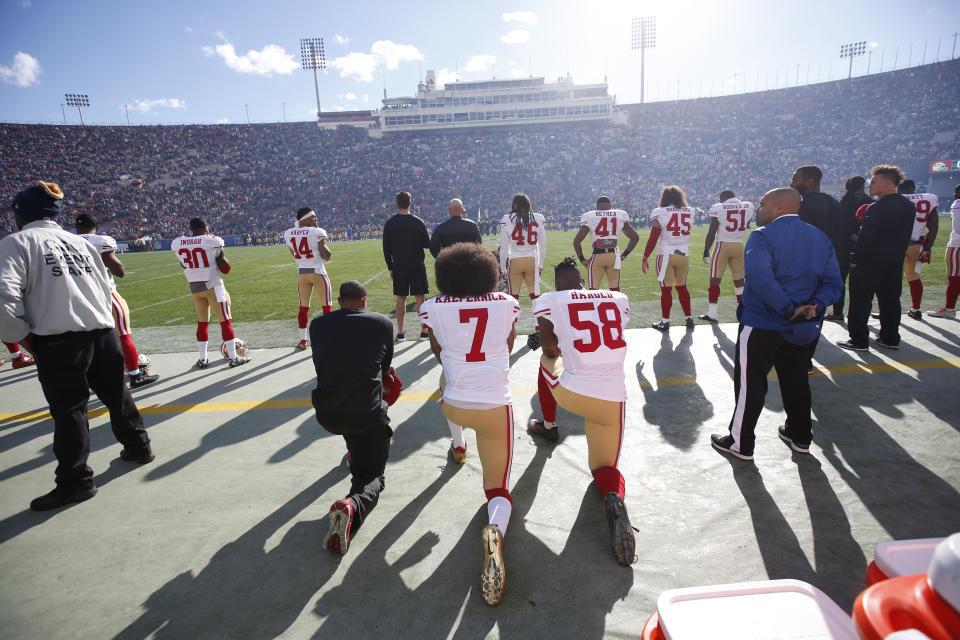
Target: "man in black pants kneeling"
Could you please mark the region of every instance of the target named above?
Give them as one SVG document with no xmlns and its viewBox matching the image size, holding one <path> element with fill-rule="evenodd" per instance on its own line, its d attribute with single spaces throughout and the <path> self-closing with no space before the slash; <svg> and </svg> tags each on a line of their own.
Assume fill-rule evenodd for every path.
<svg viewBox="0 0 960 640">
<path fill-rule="evenodd" d="M 311 395 L 318 422 L 329 432 L 343 436 L 347 445 L 352 482 L 349 496 L 334 502 L 330 509 L 330 529 L 323 543 L 330 552 L 346 554 L 351 540 L 370 511 L 374 508 L 385 485 L 384 472 L 392 436 L 387 409 L 399 393 L 400 383 L 391 367 L 393 352 L 392 321 L 382 314 L 365 310 L 367 292 L 358 281 L 347 281 L 341 285 L 338 299 L 339 309 L 314 319 L 309 328 L 318 385 Z M 384 387 L 389 391 L 384 399 Z"/>
<path fill-rule="evenodd" d="M 83 238 L 63 230 L 56 221 L 64 194 L 55 183 L 37 182 L 20 191 L 11 204 L 19 231 L 0 240 L 0 339 L 19 343 L 36 357 L 37 375 L 54 421 L 54 450 L 57 460 L 55 489 L 31 502 L 31 509 L 41 512 L 92 498 L 97 492 L 92 468 L 87 465 L 89 450 L 89 427 L 87 409 L 91 387 L 109 411 L 113 435 L 124 445 L 120 458 L 141 464 L 154 460 L 149 437 L 125 381 L 124 358 L 114 326 L 109 275 L 96 249 Z"/>
</svg>

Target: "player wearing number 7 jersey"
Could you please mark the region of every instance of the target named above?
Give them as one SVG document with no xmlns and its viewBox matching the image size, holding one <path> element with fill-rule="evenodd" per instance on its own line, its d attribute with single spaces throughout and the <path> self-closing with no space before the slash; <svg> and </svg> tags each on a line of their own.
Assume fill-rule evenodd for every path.
<svg viewBox="0 0 960 640">
<path fill-rule="evenodd" d="M 222 340 L 227 349 L 230 367 L 238 366 L 250 361 L 245 355 L 238 355 L 230 312 L 230 298 L 218 272 L 229 273 L 231 266 L 223 253 L 224 241 L 220 237 L 209 233 L 206 223 L 201 218 L 190 219 L 191 236 L 183 236 L 173 239 L 171 249 L 180 261 L 191 292 L 198 320 L 196 337 L 199 355 L 198 368 L 208 367 L 208 327 L 211 307 L 213 308 L 221 327 Z"/>
<path fill-rule="evenodd" d="M 729 265 L 738 303 L 740 302 L 744 285 L 744 249 L 743 240 L 755 212 L 753 204 L 736 198 L 733 191 L 725 190 L 720 195 L 720 202 L 711 206 L 708 215 L 712 218 L 707 236 L 703 253 L 704 262 L 710 265 L 710 276 L 708 292 L 709 310 L 699 318 L 713 322 L 718 322 L 717 306 L 720 295 L 720 284 L 724 273 Z M 715 238 L 717 242 L 711 258 L 710 250 Z"/>
<path fill-rule="evenodd" d="M 623 366 L 627 350 L 624 335 L 630 312 L 627 296 L 619 292 L 582 289 L 583 282 L 576 261 L 568 257 L 554 268 L 556 291 L 541 296 L 534 304 L 534 314 L 539 326 L 543 351 L 538 379 L 538 393 L 544 421 L 530 420 L 529 432 L 557 441 L 556 412 L 558 404 L 571 412 L 584 417 L 588 451 L 588 463 L 596 485 L 604 499 L 613 552 L 619 564 L 627 567 L 635 561 L 635 539 L 624 502 L 625 480 L 617 467 L 623 440 L 626 390 Z"/>
<path fill-rule="evenodd" d="M 517 301 L 503 293 L 495 291 L 498 278 L 497 263 L 490 251 L 475 243 L 457 243 L 439 252 L 435 263 L 436 283 L 441 295 L 424 302 L 420 309 L 420 321 L 427 328 L 432 350 L 444 369 L 440 382 L 442 394 L 442 410 L 447 419 L 453 439 L 451 446 L 454 461 L 462 464 L 466 455 L 463 427 L 475 430 L 488 510 L 488 525 L 483 529 L 484 563 L 481 576 L 481 594 L 487 604 L 496 605 L 502 597 L 505 577 L 502 550 L 503 542 L 512 509 L 512 500 L 509 490 L 514 422 L 508 379 L 510 354 L 515 336 L 515 324 L 520 310 Z"/>
<path fill-rule="evenodd" d="M 601 196 L 597 201 L 597 209 L 584 213 L 581 217 L 581 226 L 573 242 L 574 249 L 580 261 L 587 266 L 590 289 L 598 289 L 605 275 L 610 291 L 620 291 L 620 280 L 621 260 L 626 258 L 639 241 L 639 236 L 629 223 L 629 216 L 625 211 L 611 208 L 611 202 L 608 196 Z M 591 236 L 592 255 L 589 260 L 584 258 L 580 244 L 589 232 Z M 621 231 L 629 238 L 628 247 L 621 253 L 618 248 L 618 238 Z"/>
<path fill-rule="evenodd" d="M 643 274 L 649 270 L 648 259 L 655 245 L 660 244 L 656 262 L 656 269 L 661 288 L 661 301 L 662 317 L 661 321 L 652 325 L 657 330 L 668 331 L 670 314 L 672 303 L 672 287 L 676 285 L 678 298 L 685 316 L 686 327 L 693 328 L 694 322 L 691 313 L 690 296 L 686 283 L 689 267 L 689 241 L 692 221 L 695 214 L 694 209 L 688 206 L 684 191 L 678 186 L 663 187 L 658 207 L 651 213 L 652 225 L 651 234 L 645 247 L 642 268 Z"/>
<path fill-rule="evenodd" d="M 299 308 L 298 316 L 299 338 L 298 349 L 305 350 L 307 346 L 307 329 L 312 292 L 316 290 L 321 297 L 322 313 L 326 314 L 332 311 L 331 300 L 331 288 L 324 264 L 331 256 L 331 250 L 326 246 L 327 232 L 319 227 L 316 213 L 309 207 L 302 207 L 296 213 L 298 222 L 296 227 L 288 229 L 283 233 L 283 241 L 291 253 L 298 267 L 298 286 Z"/>
<path fill-rule="evenodd" d="M 522 193 L 514 195 L 511 212 L 503 216 L 499 223 L 501 232 L 500 269 L 508 274 L 510 293 L 514 298 L 519 299 L 521 285 L 525 282 L 531 301 L 540 295 L 540 280 L 545 254 L 545 244 L 544 215 L 531 212 L 532 205 L 528 196 Z"/>
</svg>

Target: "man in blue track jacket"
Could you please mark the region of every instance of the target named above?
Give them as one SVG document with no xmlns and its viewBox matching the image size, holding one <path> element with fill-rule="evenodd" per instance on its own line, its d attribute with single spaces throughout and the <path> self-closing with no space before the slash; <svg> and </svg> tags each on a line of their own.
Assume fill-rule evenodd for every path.
<svg viewBox="0 0 960 640">
<path fill-rule="evenodd" d="M 716 449 L 744 460 L 753 460 L 755 429 L 767 390 L 767 375 L 773 366 L 776 370 L 787 420 L 779 429 L 780 438 L 795 452 L 808 453 L 812 437 L 811 414 L 811 394 L 807 374 L 811 344 L 819 335 L 825 310 L 842 296 L 843 286 L 833 245 L 824 233 L 796 216 L 801 203 L 800 194 L 791 187 L 771 190 L 760 201 L 755 214 L 760 227 L 750 235 L 745 246 L 745 287 L 738 315 L 740 322 L 735 356 L 734 387 L 736 404 L 727 435 L 713 434 L 710 441 Z"/>
</svg>

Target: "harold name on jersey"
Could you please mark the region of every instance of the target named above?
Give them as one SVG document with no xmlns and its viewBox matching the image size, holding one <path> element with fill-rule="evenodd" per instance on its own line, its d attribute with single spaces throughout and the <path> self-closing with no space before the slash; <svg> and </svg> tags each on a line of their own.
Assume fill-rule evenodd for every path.
<svg viewBox="0 0 960 640">
<path fill-rule="evenodd" d="M 611 299 L 615 297 L 612 292 L 601 292 L 597 291 L 591 292 L 583 292 L 571 291 L 570 298 L 574 300 L 589 299 Z"/>
</svg>

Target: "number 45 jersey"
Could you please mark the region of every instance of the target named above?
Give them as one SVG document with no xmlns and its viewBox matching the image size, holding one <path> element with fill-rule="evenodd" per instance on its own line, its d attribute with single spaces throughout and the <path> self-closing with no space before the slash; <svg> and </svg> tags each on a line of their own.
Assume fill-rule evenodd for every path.
<svg viewBox="0 0 960 640">
<path fill-rule="evenodd" d="M 184 274 L 188 282 L 207 282 L 217 276 L 216 258 L 220 254 L 225 243 L 221 237 L 211 234 L 199 236 L 182 236 L 174 239 L 171 244 L 171 249 L 177 257 L 184 269 Z"/>
<path fill-rule="evenodd" d="M 626 398 L 625 377 L 623 369 L 627 348 L 624 333 L 628 323 L 630 311 L 628 298 L 624 293 L 601 290 L 578 290 L 550 291 L 534 300 L 534 317 L 549 320 L 554 328 L 562 355 L 563 369 L 559 382 L 564 388 L 579 394 L 614 402 L 623 402 Z"/>
<path fill-rule="evenodd" d="M 508 404 L 511 398 L 508 384 L 509 354 L 506 341 L 519 315 L 520 307 L 513 297 L 499 291 L 479 296 L 462 298 L 440 295 L 425 301 L 421 306 L 419 314 L 421 323 L 431 328 L 442 350 L 440 356 L 446 384 L 443 399 L 460 408 L 473 408 L 476 404 L 498 406 Z"/>
<path fill-rule="evenodd" d="M 283 241 L 291 252 L 298 266 L 300 273 L 313 273 L 326 275 L 324 261 L 319 252 L 319 242 L 328 238 L 326 231 L 322 227 L 292 227 L 283 233 Z"/>
</svg>

